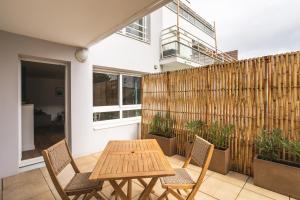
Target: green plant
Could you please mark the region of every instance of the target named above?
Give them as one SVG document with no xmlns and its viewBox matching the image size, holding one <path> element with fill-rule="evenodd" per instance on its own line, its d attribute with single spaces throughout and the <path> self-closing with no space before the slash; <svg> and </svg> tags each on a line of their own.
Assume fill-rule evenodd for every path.
<svg viewBox="0 0 300 200">
<path fill-rule="evenodd" d="M 209 136 L 208 140 L 213 144 L 215 145 L 215 148 L 220 149 L 227 149 L 229 145 L 228 143 L 228 139 L 232 134 L 234 130 L 234 125 L 230 124 L 226 124 L 223 126 L 219 125 L 218 122 L 213 122 L 208 129 Z"/>
<path fill-rule="evenodd" d="M 270 131 L 266 130 L 263 130 L 261 134 L 258 137 L 256 141 L 256 144 L 258 148 L 259 152 L 259 156 L 263 159 L 274 161 L 278 160 L 279 156 L 279 151 L 283 149 L 285 147 L 289 146 L 289 142 L 287 142 L 282 135 L 282 131 L 279 129 L 274 129 Z"/>
<path fill-rule="evenodd" d="M 187 122 L 185 126 L 185 127 L 192 135 L 192 139 L 188 141 L 190 142 L 193 142 L 196 134 L 197 136 L 202 130 L 205 124 L 203 121 L 199 120 L 192 120 L 194 121 Z"/>
<path fill-rule="evenodd" d="M 161 117 L 163 116 L 159 113 L 156 113 L 156 114 L 152 120 L 150 124 L 150 131 L 152 134 L 159 135 L 161 136 L 170 138 L 172 136 L 174 121 L 175 120 L 171 119 L 170 114 L 168 111 L 165 116 L 166 117 Z"/>
<path fill-rule="evenodd" d="M 292 155 L 296 156 L 296 158 L 300 159 L 300 140 L 296 140 L 298 141 L 289 141 L 288 143 L 288 147 L 287 147 L 290 151 Z"/>
</svg>

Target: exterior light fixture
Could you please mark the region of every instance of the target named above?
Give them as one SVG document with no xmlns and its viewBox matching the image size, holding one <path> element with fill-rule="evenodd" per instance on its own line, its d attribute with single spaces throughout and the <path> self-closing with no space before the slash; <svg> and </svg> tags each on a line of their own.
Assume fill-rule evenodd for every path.
<svg viewBox="0 0 300 200">
<path fill-rule="evenodd" d="M 88 58 L 88 56 L 89 52 L 87 48 L 79 48 L 81 49 L 77 49 L 75 52 L 75 56 L 76 60 L 82 63 L 84 63 Z"/>
</svg>

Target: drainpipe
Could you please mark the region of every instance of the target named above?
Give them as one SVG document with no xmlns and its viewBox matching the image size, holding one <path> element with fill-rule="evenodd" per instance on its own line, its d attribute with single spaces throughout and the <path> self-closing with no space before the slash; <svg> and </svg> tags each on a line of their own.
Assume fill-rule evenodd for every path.
<svg viewBox="0 0 300 200">
<path fill-rule="evenodd" d="M 180 0 L 177 0 L 177 55 L 180 55 L 180 46 L 179 39 L 180 41 L 179 28 L 179 16 L 180 4 Z"/>
</svg>

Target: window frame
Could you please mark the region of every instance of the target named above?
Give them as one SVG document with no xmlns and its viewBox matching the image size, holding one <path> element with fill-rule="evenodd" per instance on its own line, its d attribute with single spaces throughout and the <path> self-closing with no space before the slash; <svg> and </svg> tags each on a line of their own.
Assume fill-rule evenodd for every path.
<svg viewBox="0 0 300 200">
<path fill-rule="evenodd" d="M 134 110 L 141 109 L 141 104 L 123 105 L 123 76 L 126 75 L 124 76 L 142 77 L 142 74 L 134 73 L 120 72 L 116 72 L 104 70 L 94 69 L 92 74 L 97 73 L 102 73 L 107 74 L 118 75 L 119 77 L 119 84 L 118 82 L 119 90 L 118 96 L 119 100 L 119 105 L 107 106 L 94 106 L 93 104 L 93 114 L 96 112 L 113 112 L 118 111 L 120 114 L 120 118 L 100 121 L 93 121 L 94 129 L 100 129 L 113 127 L 118 126 L 131 124 L 136 123 L 140 123 L 141 119 L 141 116 L 123 118 L 123 111 L 130 110 Z"/>
<path fill-rule="evenodd" d="M 120 31 L 116 32 L 122 35 L 136 40 L 139 41 L 149 44 L 151 43 L 151 15 L 147 15 L 142 18 L 123 28 Z M 129 32 L 127 29 L 132 29 L 132 30 L 142 34 L 142 37 Z M 139 27 L 142 28 L 142 31 L 135 28 L 130 25 L 134 25 Z M 140 24 L 136 22 L 140 20 L 142 20 L 143 24 L 144 25 L 140 25 Z"/>
</svg>

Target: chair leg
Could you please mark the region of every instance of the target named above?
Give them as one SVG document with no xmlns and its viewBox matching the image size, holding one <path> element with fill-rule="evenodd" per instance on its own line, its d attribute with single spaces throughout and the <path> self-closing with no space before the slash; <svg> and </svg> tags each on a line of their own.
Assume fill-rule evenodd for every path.
<svg viewBox="0 0 300 200">
<path fill-rule="evenodd" d="M 105 200 L 104 196 L 103 198 L 97 191 L 94 193 L 94 197 L 98 200 Z"/>
<path fill-rule="evenodd" d="M 76 200 L 82 195 L 77 195 L 71 200 Z M 83 197 L 84 198 L 86 195 Z"/>
<path fill-rule="evenodd" d="M 156 200 L 161 200 L 165 198 L 166 197 L 167 199 L 167 196 L 169 193 L 168 189 L 167 191 L 166 189 L 164 193 L 162 193 L 162 195 Z"/>
<path fill-rule="evenodd" d="M 168 190 L 170 190 L 170 194 L 171 194 L 179 200 L 185 200 L 185 198 L 184 198 L 179 194 L 175 191 L 171 189 Z"/>
<path fill-rule="evenodd" d="M 86 195 L 83 199 L 84 200 L 89 200 L 93 197 L 92 193 L 90 193 Z"/>
</svg>

